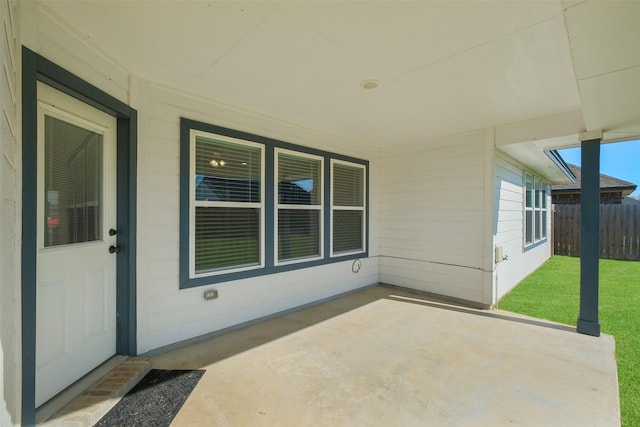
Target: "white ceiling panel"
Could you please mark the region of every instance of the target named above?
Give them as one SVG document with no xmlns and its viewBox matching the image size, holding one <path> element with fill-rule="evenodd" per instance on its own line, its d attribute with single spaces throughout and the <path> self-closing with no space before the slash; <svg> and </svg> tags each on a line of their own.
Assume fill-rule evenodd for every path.
<svg viewBox="0 0 640 427">
<path fill-rule="evenodd" d="M 459 129 L 461 133 L 472 129 L 470 128 L 466 129 L 462 127 L 459 122 L 441 111 L 435 110 L 421 111 L 419 116 L 408 118 L 404 121 L 400 121 L 393 124 L 380 127 L 373 127 L 367 130 L 361 131 L 360 134 L 364 141 L 379 148 L 389 147 L 405 143 L 416 142 L 425 142 L 443 136 L 449 135 L 452 128 Z"/>
<path fill-rule="evenodd" d="M 321 107 L 308 109 L 287 119 L 312 128 L 322 125 L 326 126 L 333 122 L 337 124 L 343 129 L 348 129 L 350 136 L 375 147 L 382 147 L 412 141 L 425 141 L 435 137 L 449 134 L 452 128 L 462 129 L 459 122 L 436 107 L 410 96 L 403 98 L 396 91 L 390 90 L 388 95 L 382 86 L 371 93 L 358 88 L 349 90 L 358 92 L 345 103 L 336 103 L 333 111 L 328 113 Z"/>
<path fill-rule="evenodd" d="M 609 131 L 640 134 L 640 66 L 592 78 L 581 80 L 579 84 L 584 106 L 583 111 L 585 121 L 589 126 L 588 130 L 594 130 L 598 129 Z"/>
<path fill-rule="evenodd" d="M 166 1 L 159 2 L 139 1 L 47 1 L 47 5 L 103 49 L 108 52 L 117 52 L 116 56 L 124 65 L 135 68 L 137 72 L 150 72 L 154 67 L 161 66 L 194 75 L 202 71 L 230 49 L 250 31 L 276 10 L 275 6 L 268 2 Z"/>
<path fill-rule="evenodd" d="M 640 1 L 618 1 L 612 6 L 612 2 L 598 1 L 591 1 L 581 3 L 567 9 L 566 16 L 572 47 L 573 58 L 575 65 L 577 78 L 582 79 L 632 67 L 640 66 L 640 7 Z"/>
<path fill-rule="evenodd" d="M 463 123 L 478 128 L 522 121 L 532 118 L 552 115 L 581 108 L 574 77 L 567 38 L 561 17 L 557 17 L 483 45 L 406 75 L 397 80 L 406 88 L 414 88 L 420 93 L 438 102 L 444 110 L 455 116 Z"/>
<path fill-rule="evenodd" d="M 293 2 L 267 1 L 112 1 L 108 0 L 74 1 L 38 0 L 38 5 L 60 18 L 70 29 L 133 74 L 156 83 L 231 107 L 325 134 L 380 148 L 483 128 L 524 123 L 545 123 L 545 118 L 583 112 L 587 131 L 600 126 L 606 134 L 634 133 L 639 122 L 638 73 L 632 69 L 640 65 L 640 2 L 505 1 L 315 1 Z M 360 85 L 364 79 L 376 79 L 381 83 L 377 89 L 365 90 Z M 547 133 L 528 129 L 533 135 Z"/>
<path fill-rule="evenodd" d="M 640 138 L 640 44 L 640 1 L 623 1 L 611 2 L 589 1 L 574 5 L 566 10 L 566 17 L 576 75 L 578 82 L 586 130 L 602 130 L 606 139 Z"/>
<path fill-rule="evenodd" d="M 297 22 L 286 14 L 279 13 L 269 18 L 222 57 L 202 75 L 203 80 L 213 82 L 222 82 L 231 87 L 241 87 L 259 96 L 276 99 L 295 110 L 305 110 L 320 101 L 317 97 L 326 97 L 328 93 L 343 91 L 345 84 L 355 90 L 359 89 L 359 83 L 371 74 L 371 68 L 358 59 L 346 54 L 333 43 L 309 27 Z M 347 98 L 349 94 L 344 94 L 340 97 Z"/>
<path fill-rule="evenodd" d="M 377 68 L 386 76 L 393 77 L 442 60 L 550 18 L 562 14 L 557 2 L 477 2 L 469 1 L 453 2 L 449 1 L 359 2 L 299 2 L 287 3 L 287 7 L 305 15 L 310 25 L 342 47 Z"/>
</svg>

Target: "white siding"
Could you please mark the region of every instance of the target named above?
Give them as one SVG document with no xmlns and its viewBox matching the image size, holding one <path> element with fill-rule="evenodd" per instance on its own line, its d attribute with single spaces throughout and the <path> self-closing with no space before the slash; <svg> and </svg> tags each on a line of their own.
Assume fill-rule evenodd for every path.
<svg viewBox="0 0 640 427">
<path fill-rule="evenodd" d="M 50 12 L 45 3 L 25 2 L 21 4 L 24 18 L 21 23 L 22 37 L 28 47 L 138 110 L 138 159 L 137 202 L 138 206 L 137 265 L 137 314 L 138 352 L 141 353 L 304 304 L 378 282 L 379 276 L 377 253 L 379 239 L 376 232 L 379 219 L 376 193 L 370 192 L 370 254 L 375 257 L 363 260 L 359 274 L 352 273 L 350 261 L 319 267 L 190 289 L 180 290 L 178 280 L 179 252 L 179 118 L 184 117 L 316 148 L 370 160 L 370 171 L 375 169 L 375 154 L 366 146 L 335 139 L 270 118 L 254 114 L 149 82 L 142 77 L 130 75 L 114 61 L 92 48 L 91 43 L 64 26 L 63 21 Z M 219 292 L 219 299 L 204 302 L 203 290 L 215 287 Z M 372 174 L 370 186 L 375 187 L 375 178 Z"/>
<path fill-rule="evenodd" d="M 20 150 L 17 144 L 18 132 L 17 100 L 20 94 L 17 88 L 17 72 L 18 68 L 17 47 L 15 35 L 16 13 L 14 0 L 1 0 L 0 5 L 0 21 L 2 25 L 2 35 L 0 43 L 0 103 L 2 111 L 0 118 L 0 385 L 0 426 L 18 425 L 20 421 L 20 374 L 21 369 L 20 336 L 20 292 L 19 221 L 20 203 L 18 197 Z"/>
<path fill-rule="evenodd" d="M 522 205 L 515 200 L 522 197 L 521 168 L 502 155 L 495 157 L 492 134 L 483 131 L 377 151 L 365 145 L 337 139 L 194 95 L 183 93 L 130 74 L 113 59 L 92 48 L 91 41 L 66 28 L 62 19 L 49 11 L 45 2 L 21 2 L 20 40 L 28 47 L 138 110 L 138 178 L 137 182 L 138 226 L 137 292 L 138 352 L 144 352 L 337 294 L 381 281 L 473 301 L 489 304 L 542 262 L 548 254 L 548 243 L 522 253 Z M 348 262 L 184 290 L 178 288 L 179 253 L 179 117 L 184 117 L 311 147 L 370 160 L 369 239 L 370 258 L 363 260 L 361 272 L 354 275 Z M 18 217 L 19 148 L 15 143 L 16 97 L 12 98 L 11 89 L 3 89 L 3 104 L 6 109 L 2 132 L 2 220 L 1 249 L 12 254 L 2 258 L 2 292 L 9 292 L 9 300 L 18 296 Z M 15 43 L 4 43 L 2 59 L 8 82 L 15 81 Z M 504 246 L 511 260 L 499 264 L 493 275 L 493 241 Z M 202 292 L 214 287 L 220 292 L 217 300 L 203 301 Z M 16 309 L 4 310 L 5 297 L 3 293 L 2 320 L 19 317 Z M 3 354 L 5 360 L 18 360 L 18 356 Z M 7 348 L 18 349 L 17 342 Z"/>
<path fill-rule="evenodd" d="M 495 216 L 496 220 L 495 231 L 495 244 L 503 247 L 504 255 L 508 255 L 508 260 L 497 264 L 495 278 L 496 298 L 499 299 L 550 257 L 550 237 L 546 242 L 528 250 L 524 251 L 524 191 L 523 176 L 525 168 L 516 161 L 505 154 L 496 150 L 495 179 Z M 547 227 L 551 235 L 550 225 L 551 214 L 549 210 Z M 547 206 L 550 206 L 551 201 L 548 193 L 547 198 Z"/>
<path fill-rule="evenodd" d="M 179 200 L 179 118 L 183 117 L 271 137 L 307 146 L 368 159 L 370 155 L 367 150 L 309 133 L 263 117 L 253 115 L 149 83 L 141 79 L 134 79 L 132 89 L 133 107 L 139 110 L 138 217 L 138 345 L 141 352 L 184 340 L 374 283 L 378 281 L 377 257 L 363 260 L 360 272 L 354 275 L 351 270 L 352 261 L 184 290 L 178 290 Z M 370 228 L 372 232 L 371 255 L 377 254 L 375 231 L 377 227 L 377 215 L 372 211 Z M 214 288 L 219 291 L 219 299 L 205 302 L 202 296 L 204 289 Z M 372 191 L 372 206 L 378 203 Z M 375 169 L 375 162 L 371 161 L 371 169 Z"/>
<path fill-rule="evenodd" d="M 486 231 L 487 219 L 485 177 L 494 174 L 487 160 L 487 145 L 484 131 L 426 143 L 391 149 L 382 151 L 379 173 L 381 209 L 380 252 L 381 281 L 462 299 L 489 304 L 491 299 L 485 284 L 491 284 L 492 259 L 487 262 L 486 250 L 491 247 L 491 234 Z"/>
</svg>

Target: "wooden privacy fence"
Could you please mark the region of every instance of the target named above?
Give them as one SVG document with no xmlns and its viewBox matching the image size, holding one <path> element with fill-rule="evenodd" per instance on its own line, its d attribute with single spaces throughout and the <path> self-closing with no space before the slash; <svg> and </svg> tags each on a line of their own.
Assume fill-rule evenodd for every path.
<svg viewBox="0 0 640 427">
<path fill-rule="evenodd" d="M 640 205 L 608 204 L 600 204 L 600 258 L 640 261 Z M 580 256 L 580 205 L 554 205 L 554 254 L 559 255 Z"/>
</svg>

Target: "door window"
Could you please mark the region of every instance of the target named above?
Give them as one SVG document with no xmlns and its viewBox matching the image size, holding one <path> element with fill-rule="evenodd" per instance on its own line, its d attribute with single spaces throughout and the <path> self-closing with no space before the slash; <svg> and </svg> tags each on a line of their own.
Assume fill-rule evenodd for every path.
<svg viewBox="0 0 640 427">
<path fill-rule="evenodd" d="M 44 160 L 45 164 L 44 201 L 44 246 L 47 247 L 100 240 L 102 227 L 102 180 L 103 146 L 102 135 L 51 116 L 46 115 L 45 122 Z"/>
</svg>

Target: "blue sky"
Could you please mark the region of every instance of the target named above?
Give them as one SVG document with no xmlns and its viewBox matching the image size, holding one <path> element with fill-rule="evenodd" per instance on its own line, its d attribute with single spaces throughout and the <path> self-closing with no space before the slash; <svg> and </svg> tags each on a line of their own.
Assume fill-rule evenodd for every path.
<svg viewBox="0 0 640 427">
<path fill-rule="evenodd" d="M 601 173 L 636 184 L 640 187 L 640 140 L 635 141 L 605 144 L 601 145 L 600 170 Z M 558 150 L 565 162 L 580 166 L 581 162 L 581 152 L 579 147 L 568 149 Z M 637 189 L 631 196 L 640 196 L 640 189 Z"/>
</svg>

